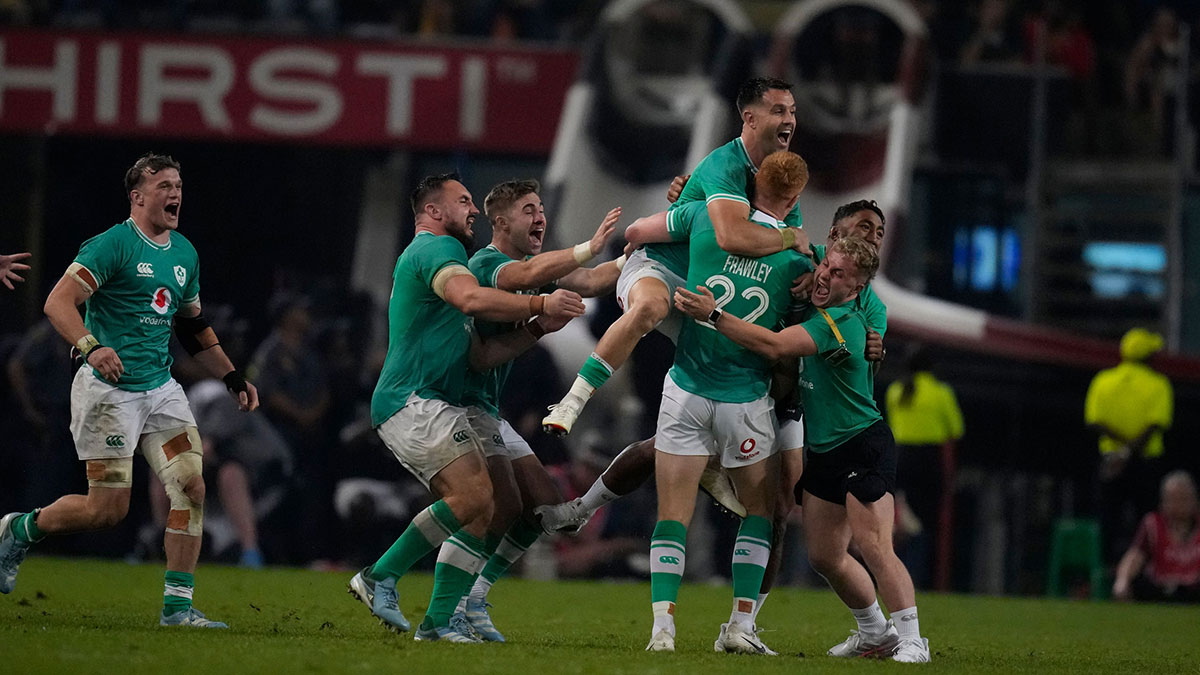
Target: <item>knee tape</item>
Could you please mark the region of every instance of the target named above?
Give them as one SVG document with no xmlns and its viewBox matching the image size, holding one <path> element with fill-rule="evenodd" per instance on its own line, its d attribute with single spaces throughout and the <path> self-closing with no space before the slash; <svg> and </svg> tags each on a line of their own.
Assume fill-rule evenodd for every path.
<svg viewBox="0 0 1200 675">
<path fill-rule="evenodd" d="M 166 532 L 194 536 L 202 535 L 203 503 L 194 502 L 184 491 L 185 486 L 194 478 L 202 475 L 202 444 L 196 427 L 190 426 L 185 428 L 143 435 L 139 448 L 162 483 L 170 503 Z"/>
<path fill-rule="evenodd" d="M 120 488 L 130 488 L 132 483 L 132 457 L 125 458 L 88 460 L 85 463 L 89 487 Z"/>
</svg>

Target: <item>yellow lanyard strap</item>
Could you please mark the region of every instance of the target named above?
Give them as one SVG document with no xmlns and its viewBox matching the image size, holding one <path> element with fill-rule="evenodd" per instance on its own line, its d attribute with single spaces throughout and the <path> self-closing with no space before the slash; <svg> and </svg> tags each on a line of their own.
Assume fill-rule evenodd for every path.
<svg viewBox="0 0 1200 675">
<path fill-rule="evenodd" d="M 840 346 L 845 347 L 845 341 L 836 323 L 825 309 L 821 308 L 817 308 L 817 310 L 829 325 Z"/>
</svg>

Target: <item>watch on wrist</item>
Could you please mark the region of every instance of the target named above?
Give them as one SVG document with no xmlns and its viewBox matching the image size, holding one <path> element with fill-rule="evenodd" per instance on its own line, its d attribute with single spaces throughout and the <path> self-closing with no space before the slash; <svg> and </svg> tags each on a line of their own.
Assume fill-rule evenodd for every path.
<svg viewBox="0 0 1200 675">
<path fill-rule="evenodd" d="M 720 318 L 723 314 L 722 310 L 718 308 L 714 308 L 710 313 L 708 317 L 708 322 L 715 325 Z"/>
</svg>

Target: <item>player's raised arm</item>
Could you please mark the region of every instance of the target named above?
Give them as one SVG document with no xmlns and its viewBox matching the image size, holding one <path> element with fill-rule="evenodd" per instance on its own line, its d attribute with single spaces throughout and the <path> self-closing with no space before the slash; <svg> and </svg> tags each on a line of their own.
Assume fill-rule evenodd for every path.
<svg viewBox="0 0 1200 675">
<path fill-rule="evenodd" d="M 527 260 L 514 262 L 501 268 L 496 279 L 497 288 L 508 291 L 535 289 L 557 280 L 578 269 L 602 252 L 615 230 L 615 226 L 621 215 L 621 207 L 615 207 L 608 212 L 590 240 L 570 248 L 540 253 Z"/>
<path fill-rule="evenodd" d="M 0 281 L 10 290 L 16 290 L 12 282 L 23 282 L 24 278 L 17 273 L 31 269 L 29 265 L 18 262 L 18 261 L 30 258 L 32 254 L 28 252 L 6 255 L 0 255 Z"/>
<path fill-rule="evenodd" d="M 99 286 L 89 271 L 75 263 L 60 279 L 51 291 L 44 305 L 44 313 L 59 334 L 78 349 L 84 360 L 109 382 L 116 383 L 124 372 L 124 364 L 112 348 L 100 344 L 85 326 L 78 309 Z"/>
<path fill-rule="evenodd" d="M 547 316 L 539 316 L 526 323 L 521 327 L 509 332 L 484 338 L 477 332 L 473 333 L 469 357 L 469 365 L 472 370 L 483 372 L 499 366 L 514 359 L 529 349 L 544 335 L 559 330 L 569 323 L 569 319 L 554 319 Z"/>
<path fill-rule="evenodd" d="M 475 277 L 463 267 L 458 267 L 462 272 L 447 276 L 441 272 L 434 280 L 433 291 L 463 313 L 473 317 L 493 321 L 519 321 L 543 314 L 554 319 L 567 319 L 582 315 L 584 311 L 582 300 L 577 293 L 561 289 L 549 295 L 518 295 L 493 288 L 481 287 Z"/>
<path fill-rule="evenodd" d="M 714 325 L 718 331 L 740 345 L 774 360 L 787 357 L 808 356 L 817 353 L 817 346 L 807 331 L 800 325 L 792 326 L 778 332 L 759 326 L 717 309 L 714 295 L 706 288 L 700 285 L 698 294 L 682 288 L 677 289 L 675 297 L 675 307 L 698 321 L 707 321 Z"/>
<path fill-rule="evenodd" d="M 715 199 L 707 203 L 708 212 L 712 222 L 718 245 L 727 252 L 748 257 L 760 257 L 789 249 L 808 254 L 810 243 L 807 233 L 803 229 L 790 227 L 781 229 L 765 228 L 758 224 L 749 221 L 750 209 L 748 204 L 730 199 Z"/>
</svg>

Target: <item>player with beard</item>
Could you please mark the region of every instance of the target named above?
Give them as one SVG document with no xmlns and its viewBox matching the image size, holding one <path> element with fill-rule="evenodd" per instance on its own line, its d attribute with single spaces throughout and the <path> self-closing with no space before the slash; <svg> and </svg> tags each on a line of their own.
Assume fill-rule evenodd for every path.
<svg viewBox="0 0 1200 675">
<path fill-rule="evenodd" d="M 563 501 L 558 487 L 529 446 L 499 414 L 499 399 L 511 367 L 509 362 L 487 371 L 469 373 L 464 402 L 472 425 L 483 444 L 493 488 L 494 515 L 484 542 L 488 562 L 460 607 L 477 634 L 489 641 L 505 641 L 491 620 L 486 599 L 491 587 L 528 549 L 543 532 L 532 515 L 532 508 Z M 611 210 L 589 241 L 561 250 L 542 252 L 547 223 L 536 180 L 511 180 L 495 186 L 485 198 L 485 211 L 494 226 L 492 242 L 472 256 L 468 265 L 481 286 L 532 295 L 564 287 L 587 298 L 612 293 L 624 258 L 589 268 L 580 267 L 601 252 L 614 231 L 621 212 L 619 207 Z M 474 327 L 484 339 L 513 329 L 511 324 L 478 320 Z"/>
<path fill-rule="evenodd" d="M 382 439 L 404 467 L 430 489 L 438 500 L 415 516 L 409 526 L 379 560 L 350 579 L 349 589 L 386 627 L 399 632 L 411 628 L 398 605 L 396 582 L 420 559 L 441 545 L 434 575 L 434 586 L 426 614 L 414 637 L 421 641 L 480 642 L 461 617 L 452 617 L 457 604 L 486 560 L 483 541 L 492 515 L 492 488 L 481 444 L 470 424 L 463 403 L 467 368 L 485 369 L 507 360 L 531 343 L 534 336 L 560 327 L 584 311 L 579 295 L 562 289 L 546 296 L 523 296 L 480 286 L 469 269 L 465 246 L 472 242 L 472 225 L 479 212 L 469 192 L 454 173 L 423 178 L 411 196 L 416 234 L 395 265 L 389 311 L 389 341 L 386 359 L 371 402 L 372 421 Z M 484 342 L 472 332 L 473 319 L 521 322 L 537 317 L 518 329 Z"/>
<path fill-rule="evenodd" d="M 787 150 L 795 125 L 795 104 L 790 84 L 777 79 L 756 77 L 743 84 L 737 96 L 737 107 L 743 124 L 740 136 L 709 154 L 697 166 L 672 209 L 697 201 L 705 203 L 716 234 L 717 244 L 728 253 L 755 258 L 791 249 L 808 254 L 809 240 L 802 228 L 798 206 L 787 215 L 783 229 L 765 228 L 750 221 L 751 209 L 746 187 L 765 158 L 774 151 Z M 613 371 L 623 365 L 642 336 L 655 328 L 675 341 L 679 331 L 679 317 L 672 313 L 672 291 L 684 283 L 688 272 L 688 242 L 654 243 L 631 253 L 617 284 L 617 296 L 625 313 L 603 335 L 594 351 L 584 363 L 568 393 L 558 404 L 554 404 L 542 423 L 547 433 L 568 434 L 592 394 L 609 379 Z"/>
</svg>

